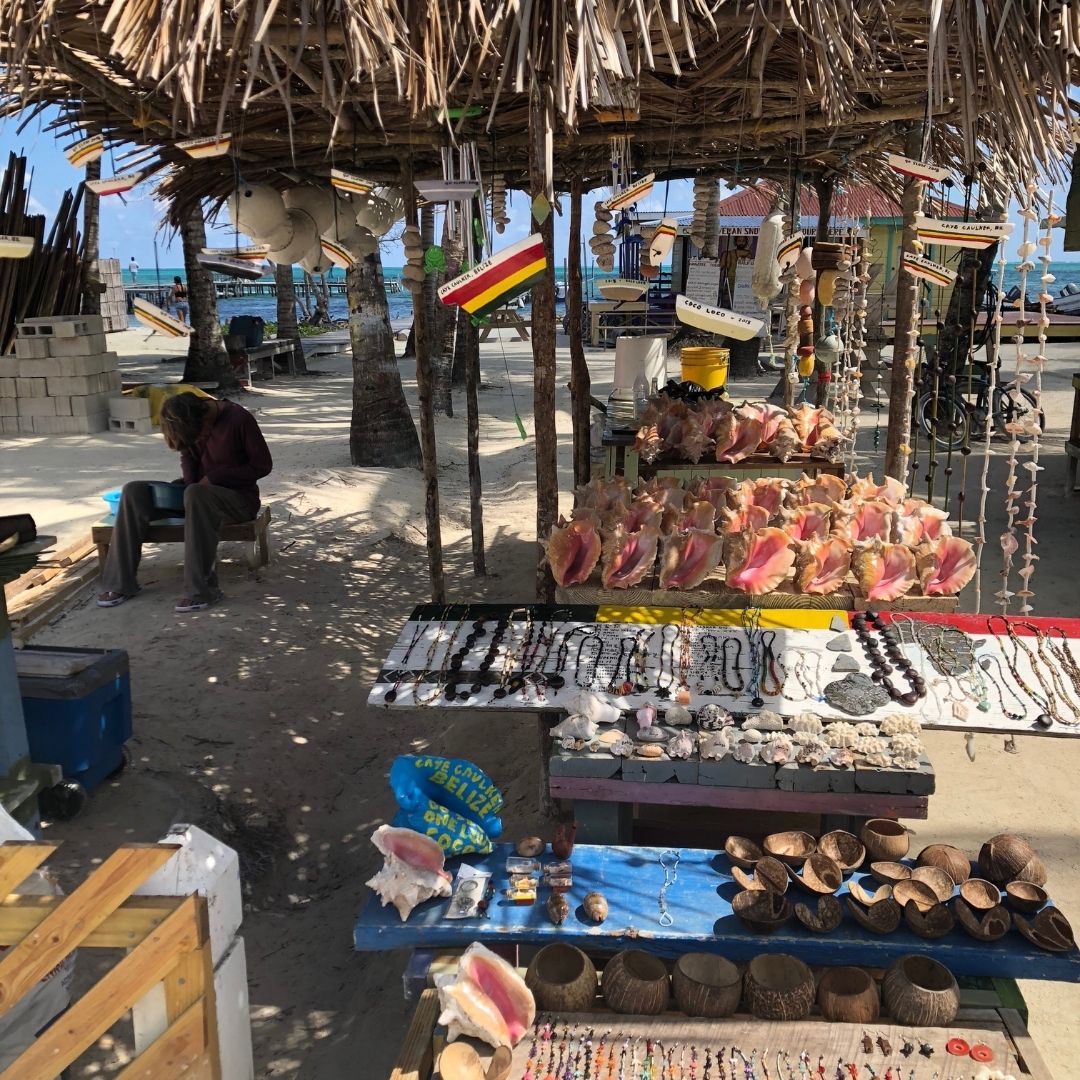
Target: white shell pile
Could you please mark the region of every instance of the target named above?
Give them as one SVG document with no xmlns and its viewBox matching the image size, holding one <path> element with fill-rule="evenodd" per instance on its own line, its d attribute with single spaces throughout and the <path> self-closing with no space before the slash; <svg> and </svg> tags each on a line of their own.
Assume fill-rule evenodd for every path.
<svg viewBox="0 0 1080 1080">
<path fill-rule="evenodd" d="M 605 208 L 602 202 L 598 201 L 595 205 L 595 220 L 589 245 L 599 269 L 604 272 L 611 272 L 614 268 L 615 243 L 611 231 L 611 223 L 613 219 L 613 213 Z"/>
<path fill-rule="evenodd" d="M 506 184 L 505 177 L 500 174 L 493 177 L 491 191 L 491 213 L 496 232 L 501 235 L 510 221 L 506 208 Z"/>
<path fill-rule="evenodd" d="M 406 262 L 402 272 L 402 280 L 407 290 L 415 296 L 422 291 L 425 274 L 423 263 L 424 259 L 424 251 L 419 228 L 414 224 L 410 224 L 403 230 L 402 239 Z"/>
</svg>

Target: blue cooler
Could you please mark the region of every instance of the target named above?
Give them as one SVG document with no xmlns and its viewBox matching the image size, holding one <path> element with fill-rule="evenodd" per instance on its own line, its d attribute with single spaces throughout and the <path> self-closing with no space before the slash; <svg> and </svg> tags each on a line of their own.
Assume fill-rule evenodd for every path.
<svg viewBox="0 0 1080 1080">
<path fill-rule="evenodd" d="M 128 654 L 122 650 L 34 646 L 16 652 L 16 662 L 31 759 L 35 762 L 60 764 L 65 778 L 76 780 L 90 791 L 124 764 L 124 745 L 132 734 L 132 711 Z"/>
</svg>

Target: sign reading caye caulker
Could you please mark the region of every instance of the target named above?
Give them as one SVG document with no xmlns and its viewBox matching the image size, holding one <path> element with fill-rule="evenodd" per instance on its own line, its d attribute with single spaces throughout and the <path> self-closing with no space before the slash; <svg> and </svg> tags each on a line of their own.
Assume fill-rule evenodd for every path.
<svg viewBox="0 0 1080 1080">
<path fill-rule="evenodd" d="M 442 304 L 460 306 L 474 318 L 482 318 L 540 282 L 546 266 L 542 234 L 535 233 L 492 256 L 444 285 L 437 291 Z"/>
<path fill-rule="evenodd" d="M 925 257 L 909 252 L 903 252 L 903 267 L 915 278 L 925 280 L 932 284 L 944 287 L 951 285 L 956 281 L 957 273 L 949 268 Z"/>
<path fill-rule="evenodd" d="M 1012 232 L 1014 227 L 1012 222 L 967 222 L 956 220 L 931 218 L 916 212 L 916 223 L 918 238 L 923 243 L 970 248 L 978 250 L 986 249 L 998 241 L 1007 238 Z"/>
<path fill-rule="evenodd" d="M 684 324 L 709 332 L 730 337 L 739 340 L 748 340 L 758 335 L 765 326 L 762 321 L 729 310 L 700 303 L 680 294 L 676 300 L 676 316 Z"/>
</svg>

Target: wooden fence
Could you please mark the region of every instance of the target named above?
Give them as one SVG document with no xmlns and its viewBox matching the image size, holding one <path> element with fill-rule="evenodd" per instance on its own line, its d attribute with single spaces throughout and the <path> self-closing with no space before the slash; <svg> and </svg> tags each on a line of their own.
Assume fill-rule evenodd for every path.
<svg viewBox="0 0 1080 1080">
<path fill-rule="evenodd" d="M 129 845 L 115 851 L 67 896 L 19 894 L 19 885 L 57 849 L 52 844 L 8 842 L 0 845 L 0 944 L 0 1023 L 7 1012 L 76 949 L 126 950 L 125 954 L 0 1075 L 0 1080 L 54 1080 L 143 998 L 163 984 L 167 1027 L 116 1075 L 115 1080 L 167 1080 L 182 1076 L 187 1080 L 221 1080 L 217 1017 L 207 904 L 200 896 L 134 896 L 135 891 L 178 852 L 176 844 Z"/>
</svg>

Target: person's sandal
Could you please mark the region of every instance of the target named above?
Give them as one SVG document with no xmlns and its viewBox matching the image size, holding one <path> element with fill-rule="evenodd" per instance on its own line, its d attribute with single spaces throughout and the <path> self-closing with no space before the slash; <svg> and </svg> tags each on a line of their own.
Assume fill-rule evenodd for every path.
<svg viewBox="0 0 1080 1080">
<path fill-rule="evenodd" d="M 110 608 L 118 606 L 126 602 L 130 597 L 124 594 L 109 591 L 101 594 L 97 597 L 96 604 L 102 608 Z"/>
<path fill-rule="evenodd" d="M 195 600 L 185 597 L 178 601 L 174 607 L 174 612 L 178 614 L 184 614 L 200 612 L 205 610 L 224 598 L 223 592 L 219 591 L 211 600 Z"/>
</svg>

